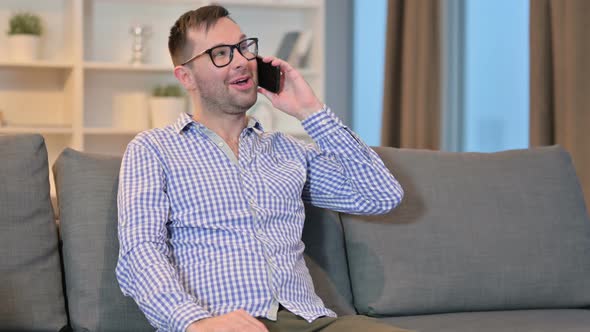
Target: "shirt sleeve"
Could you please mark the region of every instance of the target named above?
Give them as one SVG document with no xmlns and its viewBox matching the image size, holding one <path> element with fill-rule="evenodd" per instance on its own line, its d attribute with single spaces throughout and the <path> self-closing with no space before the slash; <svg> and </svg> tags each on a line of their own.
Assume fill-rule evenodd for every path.
<svg viewBox="0 0 590 332">
<path fill-rule="evenodd" d="M 201 307 L 196 299 L 183 289 L 176 271 L 170 260 L 170 249 L 167 244 L 168 232 L 166 227 L 169 211 L 169 200 L 165 190 L 166 182 L 163 169 L 155 154 L 147 148 L 132 142 L 125 152 L 120 172 L 118 198 L 118 232 L 120 247 L 116 274 L 121 289 L 124 294 L 133 298 L 153 326 L 162 330 L 184 332 L 190 323 L 211 316 L 208 312 Z"/>
<path fill-rule="evenodd" d="M 302 126 L 318 146 L 307 148 L 308 175 L 302 196 L 303 200 L 317 206 L 351 214 L 381 214 L 386 213 L 395 208 L 401 201 L 403 197 L 403 189 L 376 153 L 369 147 L 353 132 L 341 123 L 329 108 L 325 107 L 302 121 Z"/>
</svg>

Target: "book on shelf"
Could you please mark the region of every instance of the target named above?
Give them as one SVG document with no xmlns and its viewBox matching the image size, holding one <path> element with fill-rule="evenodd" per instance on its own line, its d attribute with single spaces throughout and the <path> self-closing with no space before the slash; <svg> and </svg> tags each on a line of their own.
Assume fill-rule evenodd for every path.
<svg viewBox="0 0 590 332">
<path fill-rule="evenodd" d="M 311 30 L 306 30 L 302 31 L 290 31 L 285 33 L 277 51 L 276 56 L 288 62 L 293 66 L 297 68 L 303 68 L 308 66 L 313 34 Z"/>
<path fill-rule="evenodd" d="M 276 53 L 276 57 L 277 57 L 283 60 L 288 61 L 297 40 L 300 34 L 300 31 L 288 31 L 283 37 Z"/>
<path fill-rule="evenodd" d="M 312 42 L 313 35 L 311 30 L 305 30 L 300 33 L 298 37 L 293 50 L 291 54 L 289 59 L 289 63 L 293 64 L 296 68 L 304 68 L 308 66 L 309 59 Z"/>
</svg>

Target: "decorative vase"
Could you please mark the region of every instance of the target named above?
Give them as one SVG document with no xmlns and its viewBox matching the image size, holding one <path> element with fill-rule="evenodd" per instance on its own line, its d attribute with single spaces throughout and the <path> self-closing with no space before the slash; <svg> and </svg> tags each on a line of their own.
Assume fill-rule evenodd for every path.
<svg viewBox="0 0 590 332">
<path fill-rule="evenodd" d="M 151 97 L 149 101 L 152 128 L 162 128 L 175 122 L 180 114 L 186 110 L 186 99 L 183 97 Z"/>
<path fill-rule="evenodd" d="M 18 61 L 34 61 L 39 59 L 39 51 L 40 37 L 35 35 L 25 34 L 17 34 L 13 35 L 8 35 L 9 47 L 9 55 L 11 60 Z"/>
<path fill-rule="evenodd" d="M 141 25 L 133 25 L 129 31 L 133 38 L 130 63 L 133 65 L 141 65 L 147 63 L 147 51 L 148 53 L 147 44 L 147 40 L 151 33 L 151 29 L 149 26 Z"/>
</svg>

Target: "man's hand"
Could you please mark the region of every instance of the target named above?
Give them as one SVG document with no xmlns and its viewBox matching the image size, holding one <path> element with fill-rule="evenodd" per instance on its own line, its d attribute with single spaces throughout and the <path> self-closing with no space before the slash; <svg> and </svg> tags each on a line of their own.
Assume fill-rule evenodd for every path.
<svg viewBox="0 0 590 332">
<path fill-rule="evenodd" d="M 259 87 L 258 92 L 262 94 L 270 100 L 274 107 L 286 113 L 295 117 L 301 121 L 313 113 L 321 109 L 323 105 L 318 99 L 311 88 L 299 72 L 286 62 L 276 57 L 263 57 L 263 62 L 270 63 L 274 66 L 280 66 L 281 76 L 279 93 L 273 93 Z"/>
<path fill-rule="evenodd" d="M 215 317 L 203 319 L 192 323 L 187 328 L 186 332 L 268 332 L 264 324 L 259 321 L 243 310 L 238 310 L 227 314 Z"/>
</svg>

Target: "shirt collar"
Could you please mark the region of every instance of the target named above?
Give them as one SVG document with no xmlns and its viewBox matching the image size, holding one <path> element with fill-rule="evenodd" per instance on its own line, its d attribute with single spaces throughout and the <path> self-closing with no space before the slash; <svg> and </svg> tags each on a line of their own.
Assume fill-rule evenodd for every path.
<svg viewBox="0 0 590 332">
<path fill-rule="evenodd" d="M 255 129 L 260 132 L 264 132 L 264 129 L 262 125 L 255 117 L 249 116 L 249 120 L 247 126 L 247 128 Z"/>
<path fill-rule="evenodd" d="M 191 116 L 188 113 L 182 112 L 179 116 L 176 121 L 172 126 L 175 132 L 179 134 L 189 126 L 189 125 L 194 124 L 199 128 L 206 128 L 201 124 L 193 120 Z M 264 132 L 262 125 L 257 119 L 251 116 L 248 116 L 248 122 L 246 128 L 255 129 L 260 132 Z"/>
<path fill-rule="evenodd" d="M 176 121 L 172 126 L 175 132 L 179 134 L 189 125 L 194 122 L 192 118 L 188 113 L 182 112 L 179 116 Z"/>
</svg>

